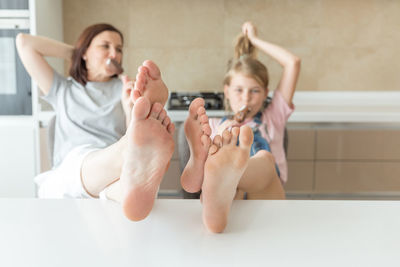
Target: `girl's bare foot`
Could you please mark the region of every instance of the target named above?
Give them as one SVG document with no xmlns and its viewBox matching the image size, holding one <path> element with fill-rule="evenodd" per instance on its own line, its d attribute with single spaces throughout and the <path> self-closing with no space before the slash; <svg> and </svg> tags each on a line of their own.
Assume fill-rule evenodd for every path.
<svg viewBox="0 0 400 267">
<path fill-rule="evenodd" d="M 164 106 L 168 98 L 168 89 L 161 78 L 161 73 L 158 67 L 154 62 L 150 60 L 146 60 L 139 68 L 136 76 L 136 80 L 132 96 L 133 104 L 140 96 L 144 96 L 149 99 L 151 104 L 158 102 Z"/>
<path fill-rule="evenodd" d="M 132 110 L 131 118 L 126 135 L 127 139 L 127 143 L 121 175 L 121 185 L 123 193 L 123 209 L 127 218 L 136 221 L 144 219 L 152 209 L 157 192 L 161 181 L 167 169 L 174 150 L 174 145 L 173 136 L 174 126 L 163 107 L 160 103 L 151 104 L 149 100 L 145 97 L 139 97 L 136 101 Z"/>
<path fill-rule="evenodd" d="M 250 150 L 253 139 L 253 133 L 250 127 L 246 126 L 239 127 L 234 127 L 230 132 L 226 129 L 221 136 L 214 137 L 214 144 L 210 147 L 209 154 L 205 164 L 204 175 L 204 179 L 202 187 L 203 215 L 203 221 L 206 227 L 212 232 L 221 232 L 225 229 L 231 205 L 236 193 L 238 184 L 247 166 L 250 155 Z M 239 144 L 237 147 L 237 140 L 239 136 Z"/>
<path fill-rule="evenodd" d="M 184 124 L 184 128 L 190 151 L 190 157 L 181 176 L 181 185 L 186 191 L 192 193 L 200 191 L 203 180 L 204 172 L 204 165 L 207 158 L 208 152 L 211 142 L 210 135 L 211 133 L 211 129 L 208 123 L 208 118 L 204 106 L 204 99 L 200 98 L 196 98 L 190 105 L 189 110 L 189 114 Z"/>
</svg>

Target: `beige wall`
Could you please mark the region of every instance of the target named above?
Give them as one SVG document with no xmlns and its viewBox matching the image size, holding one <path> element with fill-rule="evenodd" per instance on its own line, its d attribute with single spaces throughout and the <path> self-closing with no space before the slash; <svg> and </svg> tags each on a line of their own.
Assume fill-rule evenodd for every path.
<svg viewBox="0 0 400 267">
<path fill-rule="evenodd" d="M 283 46 L 302 58 L 302 69 L 298 89 L 303 91 L 350 90 L 389 90 L 394 91 L 400 89 L 400 30 L 400 1 L 394 0 L 200 0 L 63 0 L 64 41 L 74 43 L 80 32 L 88 25 L 100 22 L 108 22 L 120 29 L 125 34 L 124 65 L 127 73 L 134 77 L 138 65 L 145 59 L 153 59 L 160 65 L 165 79 L 171 91 L 211 91 L 220 90 L 226 62 L 233 52 L 232 41 L 239 32 L 241 24 L 248 19 L 258 25 L 260 37 Z M 275 86 L 281 74 L 279 65 L 264 55 L 260 59 L 270 68 L 272 90 Z"/>
</svg>

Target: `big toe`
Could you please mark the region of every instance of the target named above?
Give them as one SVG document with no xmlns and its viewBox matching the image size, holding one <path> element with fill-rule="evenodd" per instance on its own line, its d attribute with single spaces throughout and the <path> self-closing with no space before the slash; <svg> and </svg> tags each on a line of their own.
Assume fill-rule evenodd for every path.
<svg viewBox="0 0 400 267">
<path fill-rule="evenodd" d="M 189 112 L 191 117 L 195 117 L 197 116 L 197 112 L 200 107 L 204 107 L 204 105 L 205 103 L 203 98 L 195 98 L 191 103 L 189 107 Z"/>
<path fill-rule="evenodd" d="M 149 76 L 153 79 L 160 79 L 161 77 L 161 73 L 159 68 L 154 62 L 150 60 L 145 60 L 142 65 L 147 67 L 149 72 Z"/>
<path fill-rule="evenodd" d="M 245 148 L 250 148 L 253 142 L 253 132 L 251 128 L 249 126 L 245 125 L 240 127 L 239 142 L 240 147 Z"/>
<path fill-rule="evenodd" d="M 145 97 L 139 97 L 136 101 L 132 109 L 132 119 L 135 120 L 143 120 L 147 118 L 150 112 L 151 106 L 150 101 Z"/>
</svg>

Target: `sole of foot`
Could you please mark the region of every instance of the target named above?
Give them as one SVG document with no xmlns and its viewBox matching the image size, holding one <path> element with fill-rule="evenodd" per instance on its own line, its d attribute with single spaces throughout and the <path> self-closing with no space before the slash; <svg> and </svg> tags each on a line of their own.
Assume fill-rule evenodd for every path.
<svg viewBox="0 0 400 267">
<path fill-rule="evenodd" d="M 205 163 L 204 174 L 204 179 L 202 187 L 203 215 L 203 222 L 209 231 L 216 233 L 222 232 L 226 226 L 231 205 L 237 191 L 238 184 L 244 172 L 247 167 L 250 156 L 250 150 L 253 140 L 253 133 L 250 127 L 246 126 L 239 127 L 234 127 L 231 131 L 225 130 L 221 136 L 216 136 L 213 141 L 213 145 L 210 148 L 208 157 Z M 239 145 L 236 144 L 239 138 Z"/>
<path fill-rule="evenodd" d="M 125 216 L 131 220 L 136 221 L 146 218 L 152 209 L 160 183 L 167 169 L 174 150 L 174 143 L 173 138 L 174 126 L 167 114 L 162 105 L 158 103 L 151 104 L 149 100 L 145 97 L 139 97 L 136 102 L 132 110 L 132 117 L 126 134 L 127 140 L 127 146 L 124 157 L 124 161 L 121 173 L 121 183 L 123 194 L 123 201 L 122 203 Z"/>
<path fill-rule="evenodd" d="M 200 191 L 202 185 L 204 173 L 204 165 L 208 155 L 208 151 L 211 144 L 210 133 L 211 135 L 211 129 L 209 124 L 209 120 L 204 107 L 204 99 L 200 98 L 196 98 L 189 106 L 189 113 L 188 117 L 184 123 L 184 128 L 186 137 L 190 151 L 190 157 L 182 173 L 181 180 L 181 184 L 184 190 L 188 192 L 193 193 Z"/>
</svg>

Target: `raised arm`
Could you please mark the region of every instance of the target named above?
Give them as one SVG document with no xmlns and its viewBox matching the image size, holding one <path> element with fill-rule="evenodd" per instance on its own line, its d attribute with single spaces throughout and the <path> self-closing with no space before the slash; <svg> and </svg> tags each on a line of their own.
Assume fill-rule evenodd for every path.
<svg viewBox="0 0 400 267">
<path fill-rule="evenodd" d="M 300 58 L 294 55 L 288 51 L 279 46 L 265 41 L 258 38 L 257 34 L 256 29 L 251 22 L 247 22 L 243 24 L 242 29 L 243 33 L 247 35 L 251 43 L 257 48 L 273 58 L 283 67 L 283 72 L 279 83 L 276 89 L 281 92 L 283 97 L 288 104 L 291 105 L 297 82 L 300 70 L 300 65 L 301 61 Z"/>
<path fill-rule="evenodd" d="M 46 95 L 49 93 L 53 80 L 54 73 L 52 68 L 45 59 L 45 57 L 55 57 L 70 60 L 73 52 L 73 47 L 69 45 L 44 37 L 20 33 L 17 35 L 16 42 L 18 53 L 24 66 L 31 77 L 38 85 L 42 92 Z"/>
</svg>

